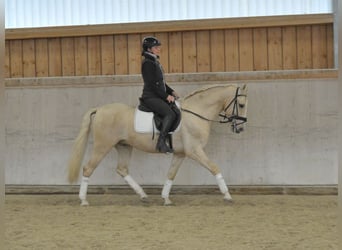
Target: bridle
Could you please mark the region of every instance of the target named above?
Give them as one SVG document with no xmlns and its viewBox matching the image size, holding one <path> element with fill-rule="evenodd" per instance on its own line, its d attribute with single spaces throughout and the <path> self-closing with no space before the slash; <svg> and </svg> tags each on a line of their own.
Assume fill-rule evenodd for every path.
<svg viewBox="0 0 342 250">
<path fill-rule="evenodd" d="M 224 118 L 221 120 L 215 120 L 209 119 L 199 114 L 187 109 L 181 108 L 182 111 L 189 113 L 198 117 L 204 120 L 212 122 L 225 123 L 231 123 L 232 131 L 236 133 L 240 133 L 243 129 L 244 128 L 239 128 L 237 127 L 247 122 L 247 118 L 239 115 L 238 108 L 238 97 L 247 97 L 247 95 L 243 94 L 239 94 L 239 88 L 240 90 L 239 86 L 236 90 L 235 96 L 220 113 L 219 116 Z M 227 116 L 226 111 L 232 106 L 233 106 L 231 115 Z"/>
</svg>

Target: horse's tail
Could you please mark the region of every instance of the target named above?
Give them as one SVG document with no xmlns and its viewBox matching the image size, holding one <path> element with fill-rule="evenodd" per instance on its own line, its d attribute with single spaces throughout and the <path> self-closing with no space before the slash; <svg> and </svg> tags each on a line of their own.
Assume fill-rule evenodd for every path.
<svg viewBox="0 0 342 250">
<path fill-rule="evenodd" d="M 96 113 L 96 109 L 95 108 L 90 110 L 84 115 L 79 134 L 75 140 L 72 150 L 71 155 L 68 166 L 68 179 L 70 183 L 74 183 L 78 178 L 81 166 L 85 151 L 87 143 L 91 125 L 91 116 Z"/>
</svg>

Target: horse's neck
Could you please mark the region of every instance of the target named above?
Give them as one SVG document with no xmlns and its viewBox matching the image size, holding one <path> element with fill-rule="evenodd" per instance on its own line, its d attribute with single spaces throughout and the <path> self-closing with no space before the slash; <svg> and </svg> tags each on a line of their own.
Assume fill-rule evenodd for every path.
<svg viewBox="0 0 342 250">
<path fill-rule="evenodd" d="M 218 87 L 210 89 L 209 89 L 200 93 L 196 94 L 187 99 L 186 98 L 182 104 L 182 108 L 188 109 L 199 114 L 200 115 L 205 117 L 209 119 L 213 119 L 217 117 L 218 115 L 222 110 L 223 104 L 228 96 L 225 93 L 224 88 L 226 87 Z"/>
</svg>

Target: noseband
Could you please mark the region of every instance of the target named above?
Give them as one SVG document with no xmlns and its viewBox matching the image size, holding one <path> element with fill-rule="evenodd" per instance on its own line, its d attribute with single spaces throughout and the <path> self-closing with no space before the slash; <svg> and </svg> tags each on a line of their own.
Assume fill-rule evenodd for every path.
<svg viewBox="0 0 342 250">
<path fill-rule="evenodd" d="M 240 116 L 238 110 L 238 97 L 245 96 L 247 95 L 239 94 L 239 88 L 240 90 L 239 86 L 236 90 L 235 96 L 219 115 L 219 116 L 224 118 L 221 120 L 212 120 L 204 117 L 190 110 L 185 109 L 181 109 L 182 111 L 190 113 L 204 120 L 213 122 L 226 123 L 231 123 L 232 128 L 233 132 L 238 133 L 239 133 L 243 130 L 242 128 L 238 128 L 238 126 L 243 124 L 247 122 L 247 118 L 245 117 Z M 233 104 L 231 115 L 227 116 L 226 112 Z"/>
</svg>

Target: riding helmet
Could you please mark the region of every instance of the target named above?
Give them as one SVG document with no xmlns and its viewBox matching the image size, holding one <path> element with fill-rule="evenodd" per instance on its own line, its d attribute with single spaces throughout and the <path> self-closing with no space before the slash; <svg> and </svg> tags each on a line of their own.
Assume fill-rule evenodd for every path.
<svg viewBox="0 0 342 250">
<path fill-rule="evenodd" d="M 149 47 L 150 48 L 151 48 L 155 46 L 160 46 L 161 44 L 161 43 L 157 38 L 150 36 L 151 37 L 146 37 L 143 39 L 142 46 L 143 51 L 147 51 Z"/>
</svg>

